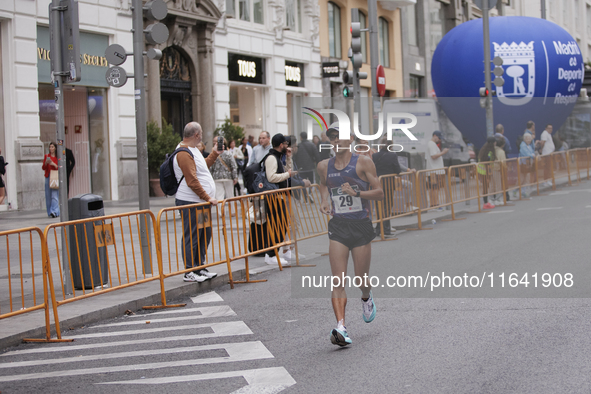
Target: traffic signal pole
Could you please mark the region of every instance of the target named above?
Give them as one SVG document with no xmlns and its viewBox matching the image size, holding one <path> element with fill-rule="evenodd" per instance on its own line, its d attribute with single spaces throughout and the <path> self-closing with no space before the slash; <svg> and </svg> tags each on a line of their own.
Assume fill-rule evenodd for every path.
<svg viewBox="0 0 591 394">
<path fill-rule="evenodd" d="M 375 118 L 376 106 L 381 110 L 381 106 L 376 83 L 377 68 L 379 64 L 378 41 L 378 29 L 377 6 L 377 0 L 368 0 L 369 33 L 370 49 L 370 58 L 371 72 L 370 76 L 371 86 L 371 106 L 370 111 L 374 133 L 377 132 L 379 125 Z"/>
<path fill-rule="evenodd" d="M 494 136 L 493 113 L 492 91 L 491 80 L 491 64 L 490 47 L 489 24 L 489 6 L 488 8 L 489 0 L 483 0 L 483 34 L 484 56 L 484 64 L 485 86 L 489 93 L 486 98 L 486 127 L 487 137 Z"/>
</svg>

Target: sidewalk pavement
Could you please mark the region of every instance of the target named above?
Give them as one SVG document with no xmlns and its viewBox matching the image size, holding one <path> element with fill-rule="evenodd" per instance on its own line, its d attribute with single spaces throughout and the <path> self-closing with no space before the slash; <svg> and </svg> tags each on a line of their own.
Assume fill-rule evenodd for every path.
<svg viewBox="0 0 591 394">
<path fill-rule="evenodd" d="M 137 311 L 148 305 L 161 305 L 161 297 L 159 280 L 150 282 L 91 297 L 62 305 L 58 309 L 62 337 L 67 337 L 68 330 L 125 314 L 127 310 Z M 44 338 L 45 332 L 44 311 L 36 311 L 0 320 L 0 350 L 19 344 L 23 338 Z M 186 283 L 180 275 L 165 279 L 166 298 L 168 304 L 174 304 L 173 300 L 213 290 L 228 285 L 229 277 L 226 264 L 222 264 L 209 269 L 219 274 L 216 278 L 202 283 Z M 46 226 L 59 220 L 47 217 L 45 210 L 11 211 L 0 212 L 0 231 L 36 226 L 43 230 Z M 306 256 L 300 264 L 307 264 L 328 253 L 327 235 L 297 242 L 299 253 Z M 106 215 L 138 211 L 138 201 L 105 201 L 104 206 Z M 421 214 L 422 226 L 431 227 L 433 220 L 450 219 L 452 210 L 448 207 L 441 211 L 432 210 Z M 255 276 L 269 270 L 278 269 L 278 265 L 266 265 L 263 258 L 250 257 L 249 262 L 249 274 Z M 398 235 L 407 228 L 417 227 L 417 214 L 390 220 Z M 174 206 L 174 198 L 150 198 L 150 208 L 156 215 L 160 209 Z M 238 260 L 231 263 L 233 280 L 244 280 L 246 273 L 244 260 Z M 478 202 L 473 200 L 468 203 L 455 204 L 455 215 L 478 211 Z M 52 338 L 56 338 L 52 311 L 50 312 L 52 329 Z M 288 273 L 291 268 L 284 268 Z M 244 286 L 243 283 L 234 286 Z"/>
</svg>

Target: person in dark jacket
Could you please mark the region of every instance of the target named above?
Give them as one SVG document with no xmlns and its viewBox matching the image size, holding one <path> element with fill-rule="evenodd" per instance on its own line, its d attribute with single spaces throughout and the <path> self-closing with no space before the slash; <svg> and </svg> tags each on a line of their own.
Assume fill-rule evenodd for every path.
<svg viewBox="0 0 591 394">
<path fill-rule="evenodd" d="M 297 153 L 295 156 L 295 161 L 300 171 L 299 175 L 300 175 L 302 179 L 308 179 L 312 183 L 314 183 L 314 171 L 319 160 L 319 154 L 318 149 L 312 142 L 307 139 L 307 132 L 301 132 L 300 137 L 302 141 L 297 146 Z"/>
<path fill-rule="evenodd" d="M 411 171 L 414 172 L 415 170 L 407 168 L 400 164 L 396 152 L 390 152 L 385 147 L 372 155 L 372 160 L 376 168 L 376 172 L 377 176 L 397 174 Z M 395 197 L 395 182 L 390 178 L 382 182 L 382 186 L 384 193 L 384 198 L 382 202 L 382 217 L 387 217 L 391 215 Z M 383 225 L 384 231 L 384 235 L 392 235 L 392 230 L 390 224 L 390 220 L 384 220 Z M 402 191 L 405 203 L 411 197 L 411 191 L 405 186 L 403 191 Z M 375 229 L 377 235 L 381 235 L 381 229 L 378 222 Z M 387 141 L 383 140 L 381 143 L 387 145 Z M 401 184 L 405 181 L 402 179 Z"/>
</svg>

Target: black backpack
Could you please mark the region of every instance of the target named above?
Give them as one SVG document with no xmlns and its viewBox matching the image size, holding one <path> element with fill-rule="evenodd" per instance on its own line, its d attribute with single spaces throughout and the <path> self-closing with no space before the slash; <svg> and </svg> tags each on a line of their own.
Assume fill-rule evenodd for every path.
<svg viewBox="0 0 591 394">
<path fill-rule="evenodd" d="M 184 178 L 184 174 L 181 178 L 177 183 L 176 177 L 173 166 L 174 162 L 174 158 L 178 152 L 184 151 L 189 153 L 193 159 L 194 156 L 192 152 L 187 148 L 182 147 L 177 149 L 172 153 L 167 155 L 165 161 L 161 164 L 160 169 L 160 186 L 162 190 L 166 195 L 171 196 L 175 195 L 177 191 L 180 184 Z"/>
<path fill-rule="evenodd" d="M 264 163 L 267 158 L 273 154 L 268 153 L 260 162 L 256 163 L 256 162 L 246 167 L 243 173 L 243 177 L 245 185 L 249 194 L 252 194 L 267 190 L 272 190 L 278 188 L 278 186 L 274 184 L 269 183 L 266 178 L 266 174 L 264 168 Z"/>
</svg>

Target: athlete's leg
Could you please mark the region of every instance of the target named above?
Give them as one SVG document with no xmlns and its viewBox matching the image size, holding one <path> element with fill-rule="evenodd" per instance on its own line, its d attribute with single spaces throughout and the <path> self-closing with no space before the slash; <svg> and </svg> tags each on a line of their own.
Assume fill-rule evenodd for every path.
<svg viewBox="0 0 591 394">
<path fill-rule="evenodd" d="M 332 275 L 341 279 L 347 274 L 347 266 L 349 254 L 349 248 L 343 244 L 334 240 L 330 240 L 329 247 L 329 257 Z M 340 286 L 333 288 L 332 295 L 332 304 L 337 323 L 342 321 L 343 326 L 344 324 L 345 314 L 345 310 L 347 302 L 346 293 L 344 286 L 344 283 L 340 283 Z"/>
<path fill-rule="evenodd" d="M 362 278 L 369 273 L 371 258 L 371 243 L 361 246 L 355 248 L 351 250 L 352 257 L 353 259 L 355 276 Z M 362 292 L 362 298 L 367 299 L 370 293 L 371 287 L 369 284 L 369 276 L 367 280 L 363 280 L 360 289 Z"/>
</svg>

